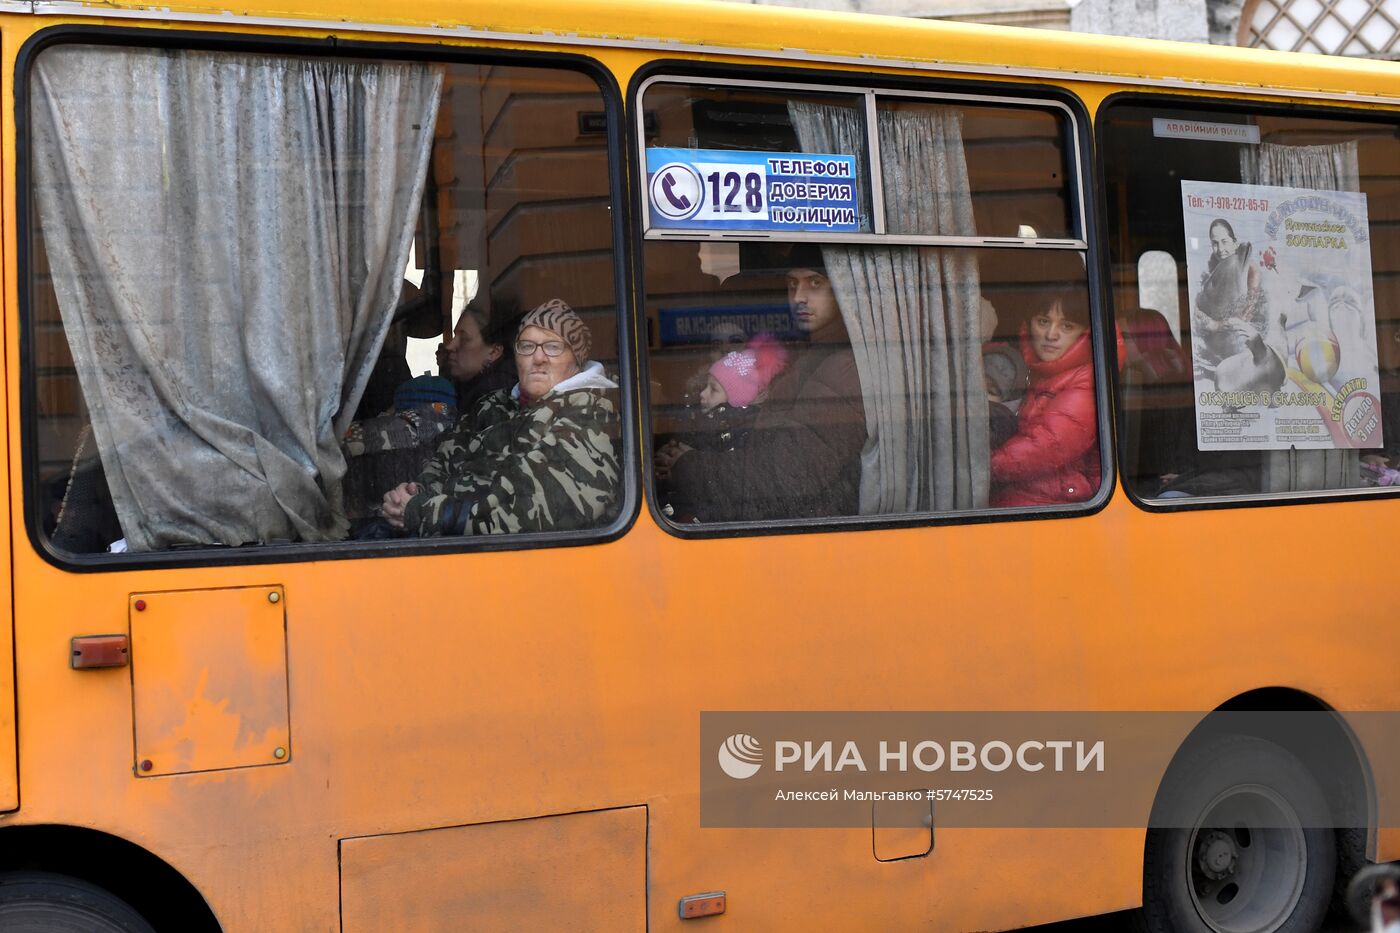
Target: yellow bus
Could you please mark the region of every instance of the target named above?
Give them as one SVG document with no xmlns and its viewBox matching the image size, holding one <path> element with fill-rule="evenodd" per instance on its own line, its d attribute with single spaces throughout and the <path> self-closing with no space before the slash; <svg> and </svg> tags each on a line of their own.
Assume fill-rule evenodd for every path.
<svg viewBox="0 0 1400 933">
<path fill-rule="evenodd" d="M 241 5 L 0 1 L 6 479 L 0 690 L 0 928 L 7 930 L 1006 929 L 1136 907 L 1156 933 L 1292 933 L 1319 928 L 1337 887 L 1362 863 L 1400 858 L 1392 711 L 1400 694 L 1387 626 L 1389 526 L 1400 512 L 1400 77 L 1394 64 L 702 2 L 421 3 L 392 10 L 356 0 Z"/>
</svg>

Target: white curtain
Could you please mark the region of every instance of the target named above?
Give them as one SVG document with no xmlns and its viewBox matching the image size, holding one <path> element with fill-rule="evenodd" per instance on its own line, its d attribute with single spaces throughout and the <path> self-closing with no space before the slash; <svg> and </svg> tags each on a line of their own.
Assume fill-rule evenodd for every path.
<svg viewBox="0 0 1400 933">
<path fill-rule="evenodd" d="M 1296 146 L 1264 143 L 1241 151 L 1241 175 L 1243 183 L 1354 192 L 1360 190 L 1357 142 L 1350 141 L 1331 145 Z M 1360 452 L 1356 450 L 1292 450 L 1266 451 L 1264 459 L 1263 491 L 1271 492 L 1350 488 L 1360 484 Z"/>
<path fill-rule="evenodd" d="M 848 247 L 825 245 L 822 254 L 851 339 L 862 390 L 869 439 L 862 455 L 860 507 L 862 515 L 986 507 L 989 490 L 988 409 L 981 358 L 980 290 L 976 263 L 971 251 L 913 247 Z M 889 231 L 938 235 L 976 235 L 958 110 L 949 107 L 922 106 L 879 110 L 878 125 L 887 225 Z M 850 109 L 795 101 L 788 109 L 804 151 L 828 153 L 861 152 L 865 147 L 865 128 L 859 114 Z"/>
<path fill-rule="evenodd" d="M 33 194 L 59 308 L 122 530 L 131 548 L 333 539 L 346 533 L 341 487 L 345 464 L 338 442 L 353 415 L 396 305 L 422 193 L 442 83 L 442 69 L 426 65 L 289 59 L 242 54 L 63 46 L 44 51 L 33 70 Z"/>
</svg>

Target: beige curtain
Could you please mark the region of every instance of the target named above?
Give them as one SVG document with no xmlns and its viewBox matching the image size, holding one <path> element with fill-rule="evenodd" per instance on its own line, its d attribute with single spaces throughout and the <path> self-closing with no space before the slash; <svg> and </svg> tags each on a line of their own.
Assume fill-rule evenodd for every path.
<svg viewBox="0 0 1400 933">
<path fill-rule="evenodd" d="M 861 384 L 869 438 L 862 456 L 860 511 L 866 515 L 985 508 L 989 491 L 988 407 L 981 360 L 980 291 L 976 264 L 971 251 L 912 247 L 849 247 L 825 245 L 822 254 L 851 338 Z M 878 125 L 888 229 L 932 235 L 976 235 L 958 110 L 929 106 L 880 110 Z M 866 135 L 861 117 L 852 109 L 793 102 L 788 109 L 805 151 L 836 153 L 864 151 Z"/>
<path fill-rule="evenodd" d="M 1295 146 L 1266 143 L 1241 151 L 1241 175 L 1243 183 L 1354 192 L 1360 190 L 1357 142 L 1350 141 L 1331 145 Z M 1264 452 L 1262 488 L 1266 493 L 1349 488 L 1359 485 L 1359 450 L 1301 450 L 1293 449 Z"/>
<path fill-rule="evenodd" d="M 131 549 L 338 538 L 347 528 L 340 488 L 345 465 L 338 441 L 353 415 L 396 305 L 422 193 L 443 76 L 436 66 L 283 58 L 228 53 L 62 46 L 42 52 L 35 65 L 32 97 L 34 196 L 59 308 L 122 530 Z"/>
</svg>

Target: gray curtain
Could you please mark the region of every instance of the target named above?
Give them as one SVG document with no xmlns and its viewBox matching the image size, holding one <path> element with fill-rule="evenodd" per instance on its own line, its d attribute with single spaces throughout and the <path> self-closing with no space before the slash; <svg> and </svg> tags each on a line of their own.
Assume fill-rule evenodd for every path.
<svg viewBox="0 0 1400 933">
<path fill-rule="evenodd" d="M 121 526 L 130 548 L 334 539 L 346 533 L 341 484 L 345 464 L 338 441 L 352 418 L 397 301 L 420 203 L 442 83 L 442 70 L 435 66 L 290 59 L 240 54 L 63 46 L 42 52 L 32 74 L 34 200 L 59 308 Z"/>
<path fill-rule="evenodd" d="M 1357 142 L 1350 141 L 1331 145 L 1295 146 L 1264 143 L 1241 151 L 1241 175 L 1243 183 L 1355 192 L 1360 190 Z M 1294 449 L 1266 451 L 1264 459 L 1263 492 L 1280 492 L 1348 488 L 1360 485 L 1360 450 L 1302 450 Z"/>
<path fill-rule="evenodd" d="M 860 511 L 862 515 L 986 507 L 989 490 L 988 408 L 982 367 L 979 276 L 972 251 L 914 247 L 849 247 L 825 245 L 822 254 L 851 339 L 862 389 L 869 439 L 862 455 Z M 878 127 L 888 230 L 931 235 L 976 235 L 958 111 L 947 107 L 919 106 L 879 110 Z M 794 101 L 788 109 L 804 151 L 831 153 L 861 152 L 866 145 L 861 117 L 851 109 Z"/>
</svg>

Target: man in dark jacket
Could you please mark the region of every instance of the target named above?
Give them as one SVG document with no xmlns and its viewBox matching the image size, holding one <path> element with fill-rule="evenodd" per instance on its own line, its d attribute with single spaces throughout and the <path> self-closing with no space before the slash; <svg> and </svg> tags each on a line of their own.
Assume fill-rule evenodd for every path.
<svg viewBox="0 0 1400 933">
<path fill-rule="evenodd" d="M 826 274 L 819 246 L 805 246 L 794 249 L 793 266 L 787 274 L 789 302 L 796 328 L 808 335 L 809 343 L 794 350 L 789 366 L 770 384 L 770 397 L 757 414 L 748 443 L 738 450 L 699 451 L 684 444 L 669 445 L 657 454 L 657 467 L 670 472 L 670 483 L 696 503 L 699 521 L 754 521 L 828 517 L 857 514 L 859 503 L 860 455 L 867 436 L 864 408 L 855 362 L 842 314 Z"/>
</svg>

